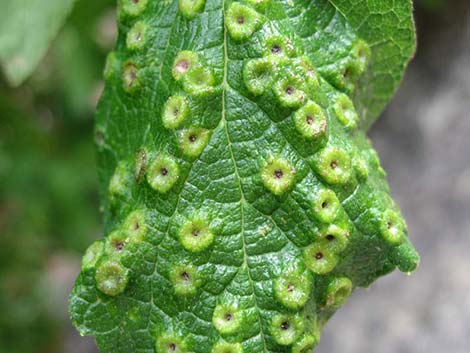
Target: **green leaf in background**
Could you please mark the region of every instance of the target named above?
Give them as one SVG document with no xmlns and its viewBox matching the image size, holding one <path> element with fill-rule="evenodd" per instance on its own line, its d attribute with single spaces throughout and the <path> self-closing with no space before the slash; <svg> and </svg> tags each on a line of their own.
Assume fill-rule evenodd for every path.
<svg viewBox="0 0 470 353">
<path fill-rule="evenodd" d="M 34 70 L 46 52 L 51 42 L 54 38 L 65 21 L 66 18 L 72 9 L 75 0 L 3 0 L 1 4 L 0 19 L 0 63 L 8 80 L 13 86 L 17 86 L 23 82 Z"/>
<path fill-rule="evenodd" d="M 114 43 L 115 21 L 115 0 L 82 0 L 77 2 L 67 20 L 36 69 L 24 84 L 16 88 L 9 87 L 0 76 L 0 231 L 2 242 L 0 253 L 0 353 L 57 353 L 66 351 L 71 339 L 67 307 L 67 293 L 79 265 L 79 256 L 100 232 L 95 157 L 91 134 L 96 97 L 101 83 L 105 54 Z M 32 30 L 25 21 L 23 34 Z M 1 7 L 0 18 L 6 16 Z"/>
<path fill-rule="evenodd" d="M 398 208 L 390 196 L 383 168 L 365 132 L 395 91 L 415 47 L 410 0 L 371 0 L 367 1 L 325 0 L 121 0 L 118 13 L 119 35 L 116 49 L 109 55 L 105 71 L 106 87 L 98 110 L 95 135 L 98 151 L 101 195 L 105 218 L 105 238 L 92 244 L 87 251 L 69 304 L 73 321 L 82 335 L 94 335 L 102 352 L 181 352 L 210 353 L 311 352 L 318 343 L 324 325 L 356 287 L 365 287 L 396 268 L 407 273 L 417 268 L 419 257 L 409 241 L 406 226 Z"/>
</svg>

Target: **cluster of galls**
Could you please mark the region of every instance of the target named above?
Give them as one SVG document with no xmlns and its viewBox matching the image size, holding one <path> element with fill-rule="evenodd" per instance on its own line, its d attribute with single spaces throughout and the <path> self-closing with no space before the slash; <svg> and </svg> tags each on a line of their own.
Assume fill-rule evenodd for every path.
<svg viewBox="0 0 470 353">
<path fill-rule="evenodd" d="M 311 212 L 321 226 L 311 243 L 303 248 L 302 257 L 286 266 L 272 284 L 274 297 L 285 310 L 270 317 L 269 333 L 276 343 L 282 346 L 291 346 L 293 353 L 310 352 L 318 342 L 319 336 L 314 309 L 308 307 L 314 285 L 315 276 L 330 275 L 321 293 L 322 305 L 333 310 L 341 306 L 354 288 L 351 280 L 343 276 L 331 275 L 348 245 L 352 224 L 337 217 L 342 205 L 333 188 L 357 184 L 366 180 L 369 173 L 368 165 L 356 148 L 329 138 L 329 119 L 334 116 L 346 132 L 356 128 L 359 120 L 352 101 L 346 94 L 336 92 L 328 97 L 330 107 L 326 109 L 317 99 L 323 90 L 321 85 L 330 85 L 349 94 L 353 89 L 356 81 L 365 70 L 370 50 L 362 40 L 356 41 L 342 71 L 327 75 L 328 84 L 319 76 L 311 61 L 289 37 L 279 34 L 274 34 L 264 38 L 263 57 L 246 61 L 243 71 L 244 84 L 252 96 L 273 95 L 280 107 L 292 110 L 291 119 L 299 138 L 314 143 L 311 157 L 307 159 L 314 175 L 323 181 L 324 187 L 311 196 Z M 164 106 L 161 116 L 162 127 L 178 132 L 178 144 L 183 157 L 194 159 L 199 157 L 208 143 L 211 131 L 191 125 L 191 113 L 190 100 L 213 94 L 215 82 L 213 73 L 196 52 L 181 51 L 173 61 L 172 76 L 181 86 L 183 92 L 169 97 Z M 83 268 L 96 268 L 95 278 L 98 290 L 113 297 L 125 291 L 130 272 L 120 262 L 129 244 L 143 242 L 150 228 L 147 209 L 131 212 L 124 223 L 103 241 L 96 242 L 88 249 L 83 261 Z M 164 151 L 154 152 L 144 148 L 137 152 L 133 176 L 127 163 L 119 163 L 109 185 L 109 202 L 116 202 L 130 191 L 129 183 L 146 181 L 155 192 L 165 195 L 181 181 L 180 159 Z M 262 27 L 266 20 L 262 13 L 270 0 L 246 0 L 245 3 L 233 2 L 225 10 L 225 26 L 232 39 L 239 42 L 246 40 Z M 246 324 L 245 310 L 239 307 L 236 302 L 222 302 L 217 303 L 212 318 L 212 324 L 222 338 L 212 349 L 212 353 L 243 353 L 243 345 L 233 338 Z M 296 171 L 292 163 L 284 157 L 272 157 L 260 171 L 261 182 L 268 191 L 279 198 L 296 188 Z M 216 239 L 206 215 L 201 213 L 181 222 L 178 234 L 180 245 L 187 251 L 197 253 L 207 250 Z M 195 295 L 202 282 L 196 266 L 187 262 L 174 265 L 169 276 L 176 294 L 182 297 Z M 375 227 L 386 242 L 392 246 L 399 245 L 405 238 L 404 222 L 396 212 L 389 210 L 377 215 Z M 171 331 L 157 337 L 156 352 L 188 352 L 184 338 Z M 136 21 L 127 35 L 126 45 L 129 51 L 138 51 L 144 47 L 148 29 L 144 22 Z M 139 69 L 131 60 L 122 66 L 122 84 L 125 91 L 132 94 L 141 85 Z M 205 0 L 179 0 L 179 10 L 189 21 L 204 9 Z M 121 3 L 121 11 L 128 16 L 134 17 L 145 11 L 148 0 L 128 0 Z M 112 76 L 121 64 L 115 54 L 110 53 L 104 75 Z"/>
<path fill-rule="evenodd" d="M 133 183 L 140 183 L 145 181 L 154 191 L 163 195 L 173 189 L 180 178 L 181 173 L 177 159 L 169 154 L 149 152 L 147 148 L 140 148 L 136 155 L 133 166 L 125 162 L 119 163 L 109 183 L 108 196 L 110 207 L 117 206 L 131 197 L 129 193 Z M 202 212 L 180 222 L 178 234 L 178 239 L 181 245 L 186 251 L 198 253 L 205 250 L 214 242 L 214 235 L 210 228 L 210 222 L 206 214 Z M 110 248 L 114 248 L 119 255 L 128 243 L 145 241 L 145 236 L 152 228 L 149 221 L 150 213 L 142 210 L 131 213 L 124 224 L 124 230 L 116 231 L 107 236 L 107 242 L 112 242 Z M 199 284 L 195 267 L 189 263 L 175 265 L 170 275 L 170 279 L 174 285 L 176 294 L 181 295 L 187 295 L 194 294 Z M 103 292 L 109 295 L 119 294 L 102 290 L 102 286 L 99 284 L 100 278 L 96 277 L 98 288 Z M 98 245 L 94 245 L 89 249 L 95 254 Z M 124 289 L 126 281 L 122 281 L 123 287 L 119 293 Z M 91 262 L 85 261 L 94 265 L 95 261 Z M 131 237 L 127 234 L 135 234 Z M 122 235 L 122 239 L 116 235 Z"/>
<path fill-rule="evenodd" d="M 353 43 L 350 55 L 339 63 L 334 70 L 326 70 L 324 78 L 318 77 L 317 72 L 309 58 L 302 53 L 302 49 L 296 46 L 291 38 L 277 33 L 263 38 L 263 57 L 249 60 L 244 64 L 243 77 L 246 88 L 255 97 L 266 95 L 274 96 L 280 107 L 294 110 L 291 118 L 300 139 L 312 142 L 311 156 L 307 159 L 314 174 L 325 184 L 325 188 L 312 197 L 311 207 L 313 214 L 322 225 L 313 242 L 303 249 L 303 261 L 288 269 L 274 282 L 274 292 L 277 300 L 288 309 L 298 313 L 278 314 L 271 319 L 271 334 L 279 345 L 292 345 L 292 352 L 310 351 L 316 344 L 319 336 L 306 334 L 304 316 L 301 311 L 308 301 L 313 283 L 313 276 L 323 276 L 333 272 L 339 261 L 340 255 L 347 247 L 353 225 L 348 221 L 344 222 L 336 217 L 341 206 L 333 189 L 345 187 L 353 191 L 356 184 L 366 181 L 369 174 L 367 163 L 356 148 L 350 144 L 329 138 L 329 116 L 335 117 L 344 130 L 344 141 L 348 138 L 347 133 L 358 126 L 359 119 L 352 101 L 345 93 L 351 93 L 357 81 L 367 68 L 370 49 L 364 41 L 358 39 Z M 292 163 L 284 157 L 273 157 L 265 165 L 261 172 L 261 179 L 266 189 L 279 198 L 294 188 L 296 181 L 296 171 Z M 251 7 L 233 2 L 226 11 L 226 26 L 233 40 L 244 41 L 263 25 L 264 18 Z M 399 214 L 389 209 L 375 216 L 372 234 L 379 233 L 389 246 L 397 246 L 405 240 L 406 235 L 405 226 Z M 320 300 L 323 309 L 328 307 L 333 310 L 342 305 L 353 289 L 353 281 L 343 276 L 329 275 Z M 329 112 L 324 108 L 325 92 L 329 92 L 326 98 Z"/>
<path fill-rule="evenodd" d="M 119 2 L 118 9 L 119 17 L 128 18 L 133 22 L 131 29 L 128 31 L 126 39 L 126 47 L 131 52 L 140 52 L 146 45 L 148 41 L 148 26 L 144 21 L 134 20 L 146 10 L 148 6 L 149 0 L 123 0 Z M 108 56 L 104 72 L 104 78 L 109 79 L 117 72 L 121 72 L 122 87 L 126 92 L 131 93 L 137 91 L 141 87 L 143 75 L 137 63 L 131 59 L 122 64 L 115 52 L 111 52 Z"/>
<path fill-rule="evenodd" d="M 147 221 L 147 210 L 143 209 L 139 209 L 130 213 L 122 225 L 109 234 L 104 241 L 97 241 L 88 248 L 82 260 L 82 269 L 96 269 L 95 276 L 97 288 L 103 293 L 110 296 L 115 296 L 123 292 L 127 285 L 129 278 L 129 270 L 124 267 L 121 261 L 129 245 L 142 243 L 149 229 L 149 225 Z"/>
<path fill-rule="evenodd" d="M 148 215 L 149 211 L 143 208 L 131 212 L 123 223 L 109 234 L 104 241 L 97 241 L 88 248 L 82 261 L 82 269 L 95 269 L 96 287 L 103 293 L 110 296 L 115 296 L 121 293 L 126 289 L 129 279 L 129 270 L 121 263 L 129 248 L 144 241 L 149 231 Z M 112 79 L 117 72 L 121 72 L 122 87 L 126 92 L 131 93 L 138 89 L 141 83 L 139 70 L 134 61 L 130 60 L 123 64 L 114 51 L 108 55 L 104 72 L 105 79 Z M 129 191 L 128 165 L 121 161 L 117 166 L 114 174 L 110 181 L 108 190 L 110 203 L 117 203 L 123 195 L 128 195 Z M 131 51 L 139 51 L 144 47 L 147 39 L 148 26 L 143 21 L 135 21 L 127 35 L 126 46 Z M 133 19 L 144 12 L 148 4 L 149 0 L 124 0 L 119 2 L 119 15 Z M 104 142 L 104 133 L 100 131 L 97 134 L 97 143 L 101 146 Z M 146 155 L 141 154 L 139 159 L 145 159 Z M 142 174 L 135 177 L 141 178 Z"/>
</svg>

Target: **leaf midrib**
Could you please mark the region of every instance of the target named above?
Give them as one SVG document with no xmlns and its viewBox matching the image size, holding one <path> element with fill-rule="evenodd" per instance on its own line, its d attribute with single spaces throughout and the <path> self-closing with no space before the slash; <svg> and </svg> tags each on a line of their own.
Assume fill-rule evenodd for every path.
<svg viewBox="0 0 470 353">
<path fill-rule="evenodd" d="M 229 86 L 227 78 L 228 72 L 228 61 L 227 36 L 227 28 L 225 24 L 225 8 L 226 0 L 222 0 L 223 32 L 223 49 L 224 53 L 223 56 L 224 63 L 222 89 L 222 106 L 221 119 L 227 140 L 227 144 L 234 167 L 235 174 L 240 194 L 240 206 L 241 228 L 241 233 L 243 256 L 243 266 L 239 269 L 246 268 L 246 269 L 253 297 L 255 309 L 257 313 L 261 339 L 263 343 L 263 352 L 268 353 L 266 341 L 263 329 L 260 311 L 258 304 L 253 281 L 247 259 L 248 257 L 246 249 L 244 212 L 244 207 L 246 202 L 241 182 L 241 178 L 238 171 L 238 167 L 233 153 L 232 144 L 228 130 L 226 116 L 226 93 Z"/>
</svg>

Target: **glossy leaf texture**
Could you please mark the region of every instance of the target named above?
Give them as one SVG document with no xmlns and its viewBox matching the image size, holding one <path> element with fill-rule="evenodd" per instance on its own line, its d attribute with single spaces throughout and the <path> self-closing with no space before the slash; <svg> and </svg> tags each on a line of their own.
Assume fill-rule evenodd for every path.
<svg viewBox="0 0 470 353">
<path fill-rule="evenodd" d="M 311 352 L 318 343 L 323 326 L 356 287 L 367 287 L 380 276 L 397 269 L 409 273 L 417 267 L 419 258 L 409 240 L 404 220 L 390 195 L 382 166 L 366 135 L 366 128 L 392 95 L 415 46 L 410 2 L 406 0 L 345 1 L 255 0 L 182 0 L 178 1 L 122 0 L 118 8 L 119 36 L 116 48 L 108 57 L 105 73 L 107 85 L 98 110 L 95 132 L 105 224 L 105 237 L 89 247 L 70 300 L 72 320 L 83 335 L 94 335 L 102 352 L 193 352 L 208 353 Z"/>
</svg>

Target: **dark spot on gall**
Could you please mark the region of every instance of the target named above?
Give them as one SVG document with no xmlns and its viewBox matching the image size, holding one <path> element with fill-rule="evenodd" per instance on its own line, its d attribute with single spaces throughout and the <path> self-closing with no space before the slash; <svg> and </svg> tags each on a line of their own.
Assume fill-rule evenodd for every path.
<svg viewBox="0 0 470 353">
<path fill-rule="evenodd" d="M 197 137 L 198 136 L 192 135 L 189 136 L 189 141 L 193 143 L 194 142 L 196 141 Z"/>
<path fill-rule="evenodd" d="M 186 60 L 182 60 L 178 62 L 176 66 L 177 66 L 178 71 L 183 73 L 187 71 L 188 71 L 190 65 L 188 61 Z"/>
<path fill-rule="evenodd" d="M 331 234 L 328 234 L 326 237 L 327 240 L 329 241 L 333 241 L 335 238 L 335 236 Z"/>
<path fill-rule="evenodd" d="M 175 343 L 170 343 L 168 346 L 168 348 L 172 351 L 176 351 L 177 346 L 176 345 Z"/>
<path fill-rule="evenodd" d="M 273 45 L 271 49 L 272 54 L 276 54 L 274 55 L 280 54 L 282 50 L 280 46 L 276 45 Z"/>
<path fill-rule="evenodd" d="M 239 16 L 237 19 L 238 24 L 242 25 L 243 23 L 244 25 L 245 20 L 244 16 Z"/>
<path fill-rule="evenodd" d="M 161 175 L 163 176 L 167 176 L 168 174 L 168 169 L 163 167 L 162 169 L 161 167 Z"/>
<path fill-rule="evenodd" d="M 139 230 L 140 226 L 138 222 L 135 222 L 134 227 L 133 227 L 135 231 Z"/>
<path fill-rule="evenodd" d="M 225 316 L 225 320 L 227 321 L 231 321 L 232 319 L 232 314 L 228 313 L 226 313 Z"/>
<path fill-rule="evenodd" d="M 324 257 L 323 253 L 319 252 L 317 254 L 316 252 L 315 258 L 316 260 L 320 260 Z"/>
<path fill-rule="evenodd" d="M 287 331 L 290 327 L 290 326 L 288 322 L 283 322 L 281 325 L 281 329 L 285 331 L 286 329 Z"/>
<path fill-rule="evenodd" d="M 188 281 L 190 278 L 189 274 L 185 271 L 185 273 L 184 271 L 181 275 L 181 277 L 184 281 Z"/>
<path fill-rule="evenodd" d="M 277 179 L 281 179 L 283 176 L 283 171 L 281 170 L 276 170 L 274 173 L 275 178 Z"/>
<path fill-rule="evenodd" d="M 308 115 L 306 118 L 306 121 L 308 125 L 312 125 L 313 121 L 314 120 L 312 116 Z"/>
<path fill-rule="evenodd" d="M 293 95 L 295 90 L 293 87 L 287 87 L 285 92 L 286 92 L 287 95 Z"/>
</svg>

